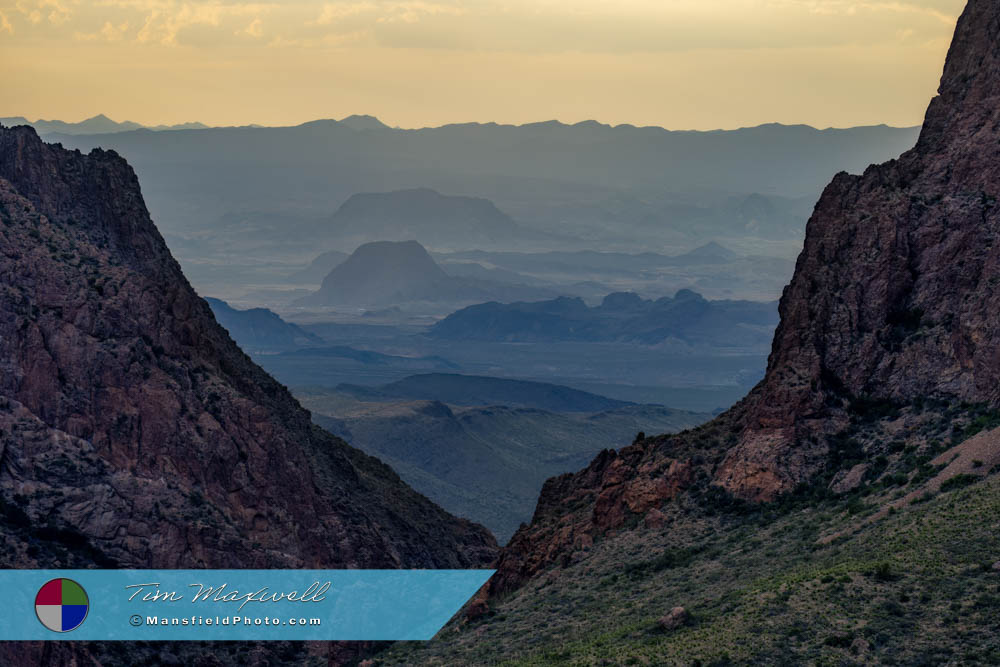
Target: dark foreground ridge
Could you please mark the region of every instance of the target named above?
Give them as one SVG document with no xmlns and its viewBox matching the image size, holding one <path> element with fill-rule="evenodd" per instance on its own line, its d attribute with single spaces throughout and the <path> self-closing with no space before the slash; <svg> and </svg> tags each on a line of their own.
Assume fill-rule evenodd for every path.
<svg viewBox="0 0 1000 667">
<path fill-rule="evenodd" d="M 390 468 L 318 428 L 287 390 L 255 365 L 216 322 L 208 305 L 194 292 L 151 221 L 132 169 L 116 153 L 96 150 L 87 155 L 43 143 L 30 127 L 0 128 L 0 512 L 0 561 L 3 567 L 264 568 L 455 568 L 487 566 L 497 554 L 495 540 L 483 527 L 453 517 L 404 484 Z M 28 664 L 41 659 L 40 647 L 6 643 L 0 650 L 5 664 Z M 89 662 L 86 646 L 74 644 L 77 658 Z"/>
</svg>

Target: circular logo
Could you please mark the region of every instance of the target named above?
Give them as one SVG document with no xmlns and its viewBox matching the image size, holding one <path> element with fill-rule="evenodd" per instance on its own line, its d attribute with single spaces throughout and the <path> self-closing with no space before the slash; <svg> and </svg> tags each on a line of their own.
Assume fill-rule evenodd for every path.
<svg viewBox="0 0 1000 667">
<path fill-rule="evenodd" d="M 87 616 L 89 609 L 89 599 L 84 589 L 75 581 L 65 578 L 58 578 L 49 581 L 40 588 L 35 598 L 35 611 L 40 622 L 49 629 L 56 632 L 69 632 L 80 626 Z"/>
</svg>

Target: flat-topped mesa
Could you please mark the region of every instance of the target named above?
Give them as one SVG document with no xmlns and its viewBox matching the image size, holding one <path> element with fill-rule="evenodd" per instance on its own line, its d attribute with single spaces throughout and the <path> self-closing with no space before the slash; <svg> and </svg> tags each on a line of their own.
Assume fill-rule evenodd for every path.
<svg viewBox="0 0 1000 667">
<path fill-rule="evenodd" d="M 776 332 L 765 378 L 735 410 L 743 427 L 740 439 L 715 475 L 716 482 L 742 498 L 768 500 L 795 487 L 816 471 L 827 451 L 820 436 L 843 427 L 846 403 L 862 397 L 906 402 L 923 396 L 1000 404 L 1000 310 L 1000 46 L 1000 4 L 990 0 L 971 0 L 959 21 L 937 97 L 931 102 L 917 146 L 896 160 L 867 169 L 863 175 L 838 174 L 824 192 L 807 226 L 804 247 L 780 304 L 781 322 Z"/>
</svg>

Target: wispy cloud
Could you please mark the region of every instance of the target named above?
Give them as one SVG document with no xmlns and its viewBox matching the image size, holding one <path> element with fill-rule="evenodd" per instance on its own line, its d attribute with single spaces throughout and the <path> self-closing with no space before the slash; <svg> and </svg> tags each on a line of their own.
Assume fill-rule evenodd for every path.
<svg viewBox="0 0 1000 667">
<path fill-rule="evenodd" d="M 792 7 L 799 8 L 804 7 L 814 14 L 823 15 L 837 15 L 856 16 L 861 13 L 883 12 L 901 14 L 914 14 L 930 17 L 944 24 L 951 25 L 955 22 L 956 14 L 941 10 L 940 5 L 965 3 L 943 3 L 923 4 L 916 2 L 885 1 L 875 0 L 770 0 L 770 4 L 777 7 Z"/>
<path fill-rule="evenodd" d="M 127 22 L 132 33 L 122 39 L 148 45 L 169 46 L 187 45 L 205 49 L 218 49 L 264 37 L 270 46 L 322 47 L 336 41 L 367 42 L 372 48 L 391 48 L 534 53 L 615 53 L 670 52 L 711 49 L 776 49 L 898 42 L 926 43 L 942 38 L 964 4 L 962 0 L 669 0 L 618 0 L 507 0 L 501 3 L 485 0 L 188 0 L 0 0 L 14 3 L 23 24 L 49 28 L 54 39 L 60 26 L 70 35 L 101 35 L 107 23 L 115 28 Z"/>
<path fill-rule="evenodd" d="M 141 28 L 136 35 L 136 40 L 140 43 L 158 43 L 162 45 L 177 45 L 179 33 L 186 29 L 199 26 L 220 27 L 227 21 L 234 19 L 245 19 L 248 15 L 255 19 L 278 5 L 253 3 L 230 4 L 218 2 L 185 3 L 169 2 L 157 2 L 153 0 L 144 3 L 148 12 Z M 260 23 L 255 27 L 252 22 L 247 28 L 255 31 L 260 29 Z"/>
<path fill-rule="evenodd" d="M 263 36 L 263 20 L 259 17 L 255 17 L 245 28 L 237 32 L 237 34 L 243 35 L 254 38 L 259 38 Z"/>
<path fill-rule="evenodd" d="M 58 0 L 18 0 L 15 5 L 16 9 L 33 24 L 38 24 L 44 21 L 54 25 L 62 25 L 71 19 L 73 13 L 67 4 Z"/>
<path fill-rule="evenodd" d="M 306 21 L 306 25 L 325 26 L 334 24 L 340 20 L 348 17 L 377 12 L 378 6 L 371 2 L 352 2 L 350 3 L 328 3 L 323 5 L 318 16 L 314 19 Z"/>
<path fill-rule="evenodd" d="M 963 0 L 0 0 L 0 75 L 19 82 L 11 113 L 52 114 L 69 107 L 84 115 L 105 111 L 163 121 L 210 115 L 224 121 L 294 120 L 367 110 L 413 124 L 468 120 L 528 120 L 540 117 L 588 117 L 680 127 L 716 127 L 776 120 L 830 124 L 865 122 L 915 123 L 940 73 L 940 64 Z M 163 76 L 136 76 L 140 70 Z"/>
<path fill-rule="evenodd" d="M 98 41 L 117 42 L 123 40 L 126 36 L 129 26 L 129 22 L 123 22 L 117 25 L 112 24 L 110 21 L 106 21 L 100 30 L 90 33 L 78 32 L 74 33 L 75 38 L 82 41 Z"/>
</svg>

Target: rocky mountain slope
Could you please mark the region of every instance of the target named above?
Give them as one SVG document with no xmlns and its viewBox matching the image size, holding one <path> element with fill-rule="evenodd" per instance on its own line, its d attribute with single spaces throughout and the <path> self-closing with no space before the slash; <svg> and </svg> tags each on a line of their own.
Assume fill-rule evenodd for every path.
<svg viewBox="0 0 1000 667">
<path fill-rule="evenodd" d="M 251 362 L 214 319 L 207 303 L 192 290 L 149 218 L 134 172 L 118 154 L 96 150 L 87 155 L 43 143 L 30 127 L 0 128 L 0 475 L 2 562 L 4 567 L 331 567 L 478 567 L 495 558 L 495 540 L 484 528 L 451 516 L 405 485 L 388 467 L 316 427 L 288 391 Z"/>
<path fill-rule="evenodd" d="M 905 402 L 925 397 L 997 404 L 1000 400 L 997 378 L 1000 373 L 1000 324 L 995 315 L 1000 297 L 1000 256 L 996 247 L 1000 225 L 1000 79 L 1000 12 L 995 3 L 972 1 L 958 25 L 937 96 L 931 103 L 916 147 L 896 160 L 868 168 L 861 177 L 839 173 L 823 194 L 808 224 L 804 248 L 780 305 L 781 320 L 764 382 L 753 391 L 740 411 L 741 439 L 716 475 L 720 485 L 745 498 L 770 498 L 788 491 L 815 472 L 824 451 L 804 444 L 812 438 L 843 425 L 842 405 L 863 396 Z"/>
<path fill-rule="evenodd" d="M 694 664 L 996 664 L 1000 653 L 991 625 L 1000 601 L 1000 550 L 994 511 L 1000 496 L 1000 420 L 997 304 L 1000 255 L 1000 4 L 971 0 L 959 22 L 937 97 L 932 101 L 917 146 L 897 160 L 871 167 L 861 176 L 838 174 L 818 202 L 793 279 L 780 301 L 781 318 L 765 378 L 741 403 L 705 426 L 673 436 L 644 439 L 617 452 L 607 449 L 584 470 L 547 481 L 532 519 L 503 551 L 497 574 L 469 613 L 473 626 L 456 626 L 441 644 L 406 660 L 439 664 L 443 655 L 485 664 L 499 655 L 528 664 Z"/>
</svg>

